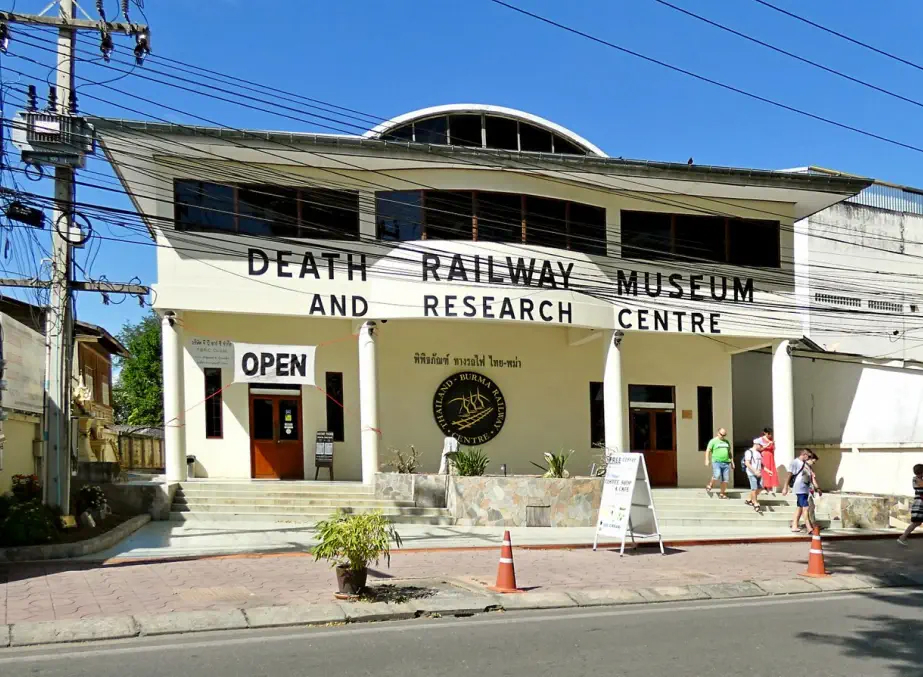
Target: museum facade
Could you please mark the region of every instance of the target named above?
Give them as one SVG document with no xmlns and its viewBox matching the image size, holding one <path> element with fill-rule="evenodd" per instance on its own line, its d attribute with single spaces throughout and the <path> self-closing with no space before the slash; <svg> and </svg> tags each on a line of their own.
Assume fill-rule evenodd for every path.
<svg viewBox="0 0 923 677">
<path fill-rule="evenodd" d="M 396 451 L 418 450 L 421 472 L 436 471 L 447 435 L 491 458 L 487 472 L 536 473 L 544 452 L 573 451 L 570 472 L 584 475 L 607 449 L 643 451 L 656 486 L 696 486 L 708 476 L 700 453 L 716 428 L 732 426 L 732 355 L 771 348 L 773 418 L 780 462 L 794 453 L 791 346 L 801 338 L 803 306 L 797 297 L 793 257 L 793 223 L 856 194 L 869 184 L 863 179 L 617 159 L 560 125 L 519 111 L 484 105 L 449 105 L 409 113 L 356 136 L 231 130 L 106 119 L 94 121 L 104 149 L 158 245 L 155 308 L 163 318 L 167 475 L 183 480 L 187 454 L 196 456 L 195 475 L 218 478 L 328 479 L 370 482 Z M 317 450 L 332 441 L 333 468 L 319 467 Z"/>
</svg>

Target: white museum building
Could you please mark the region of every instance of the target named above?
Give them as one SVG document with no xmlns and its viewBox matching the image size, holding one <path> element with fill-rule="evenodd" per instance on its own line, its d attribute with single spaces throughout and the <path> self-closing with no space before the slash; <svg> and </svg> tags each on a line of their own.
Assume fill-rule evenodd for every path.
<svg viewBox="0 0 923 677">
<path fill-rule="evenodd" d="M 798 240 L 812 216 L 858 194 L 872 183 L 864 178 L 820 173 L 727 168 L 613 158 L 574 132 L 532 114 L 488 105 L 448 105 L 408 113 L 359 135 L 248 131 L 107 119 L 94 120 L 103 148 L 158 245 L 154 307 L 163 318 L 167 478 L 185 479 L 187 454 L 195 455 L 195 476 L 219 478 L 329 479 L 370 482 L 394 449 L 419 451 L 422 472 L 436 471 L 447 435 L 491 458 L 490 472 L 532 473 L 546 451 L 574 450 L 571 472 L 584 474 L 605 448 L 644 452 L 654 485 L 702 487 L 708 476 L 701 452 L 717 427 L 731 428 L 749 401 L 734 396 L 733 359 L 751 351 L 768 353 L 769 373 L 762 395 L 772 406 L 732 439 L 752 438 L 767 424 L 775 428 L 779 464 L 792 456 L 796 442 L 793 347 L 803 340 L 813 304 L 799 278 Z M 317 433 L 333 439 L 333 468 L 315 467 Z M 874 326 L 876 309 L 861 317 Z"/>
</svg>

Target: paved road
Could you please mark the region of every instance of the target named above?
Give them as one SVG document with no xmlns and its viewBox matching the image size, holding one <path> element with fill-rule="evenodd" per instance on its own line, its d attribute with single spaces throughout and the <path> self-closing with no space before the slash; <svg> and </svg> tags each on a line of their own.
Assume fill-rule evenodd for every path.
<svg viewBox="0 0 923 677">
<path fill-rule="evenodd" d="M 390 675 L 413 677 L 507 676 L 512 677 L 613 675 L 656 677 L 704 676 L 743 677 L 876 675 L 906 677 L 923 675 L 923 591 L 902 590 L 876 593 L 654 605 L 593 610 L 493 614 L 465 619 L 420 619 L 413 621 L 312 629 L 290 629 L 267 632 L 247 631 L 133 640 L 103 644 L 0 650 L 0 674 L 51 677 L 157 677 L 190 673 L 202 677 L 276 677 Z"/>
</svg>

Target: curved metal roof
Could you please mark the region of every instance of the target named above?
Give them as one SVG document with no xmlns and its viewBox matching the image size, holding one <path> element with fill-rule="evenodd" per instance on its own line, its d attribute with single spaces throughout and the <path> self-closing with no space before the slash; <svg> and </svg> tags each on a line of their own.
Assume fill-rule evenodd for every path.
<svg viewBox="0 0 923 677">
<path fill-rule="evenodd" d="M 484 104 L 448 104 L 425 108 L 403 114 L 382 123 L 364 134 L 364 138 L 379 138 L 395 128 L 414 121 L 452 113 L 484 113 L 523 121 L 557 134 L 567 139 L 592 155 L 600 157 L 609 157 L 606 153 L 586 139 L 572 131 L 546 119 L 526 112 L 504 107 Z"/>
</svg>

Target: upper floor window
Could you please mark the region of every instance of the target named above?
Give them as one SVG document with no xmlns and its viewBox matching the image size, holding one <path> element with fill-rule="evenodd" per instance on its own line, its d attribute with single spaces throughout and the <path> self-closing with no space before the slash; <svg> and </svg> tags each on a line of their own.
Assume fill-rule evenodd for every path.
<svg viewBox="0 0 923 677">
<path fill-rule="evenodd" d="M 80 343 L 78 353 L 78 368 L 83 384 L 87 389 L 93 402 L 105 406 L 111 406 L 111 360 L 93 349 L 90 344 Z"/>
<path fill-rule="evenodd" d="M 622 210 L 621 215 L 622 258 L 646 260 L 703 261 L 744 266 L 775 268 L 780 267 L 780 225 L 779 221 L 745 219 L 729 217 L 664 213 Z"/>
<path fill-rule="evenodd" d="M 491 242 L 529 244 L 570 250 L 597 255 L 606 255 L 606 210 L 602 207 L 569 201 L 529 195 L 480 191 L 432 191 L 384 191 L 376 194 L 376 217 L 379 239 L 394 241 L 433 240 L 473 240 Z"/>
<path fill-rule="evenodd" d="M 177 230 L 196 231 L 215 231 L 262 237 L 330 239 L 359 239 L 359 197 L 357 191 L 260 185 L 229 185 L 187 180 L 176 180 L 174 186 L 175 225 Z"/>
<path fill-rule="evenodd" d="M 515 151 L 586 155 L 587 151 L 564 136 L 534 124 L 498 115 L 475 113 L 459 113 L 429 117 L 394 127 L 381 136 L 382 140 L 397 141 L 413 141 L 426 144 L 492 148 Z"/>
</svg>

